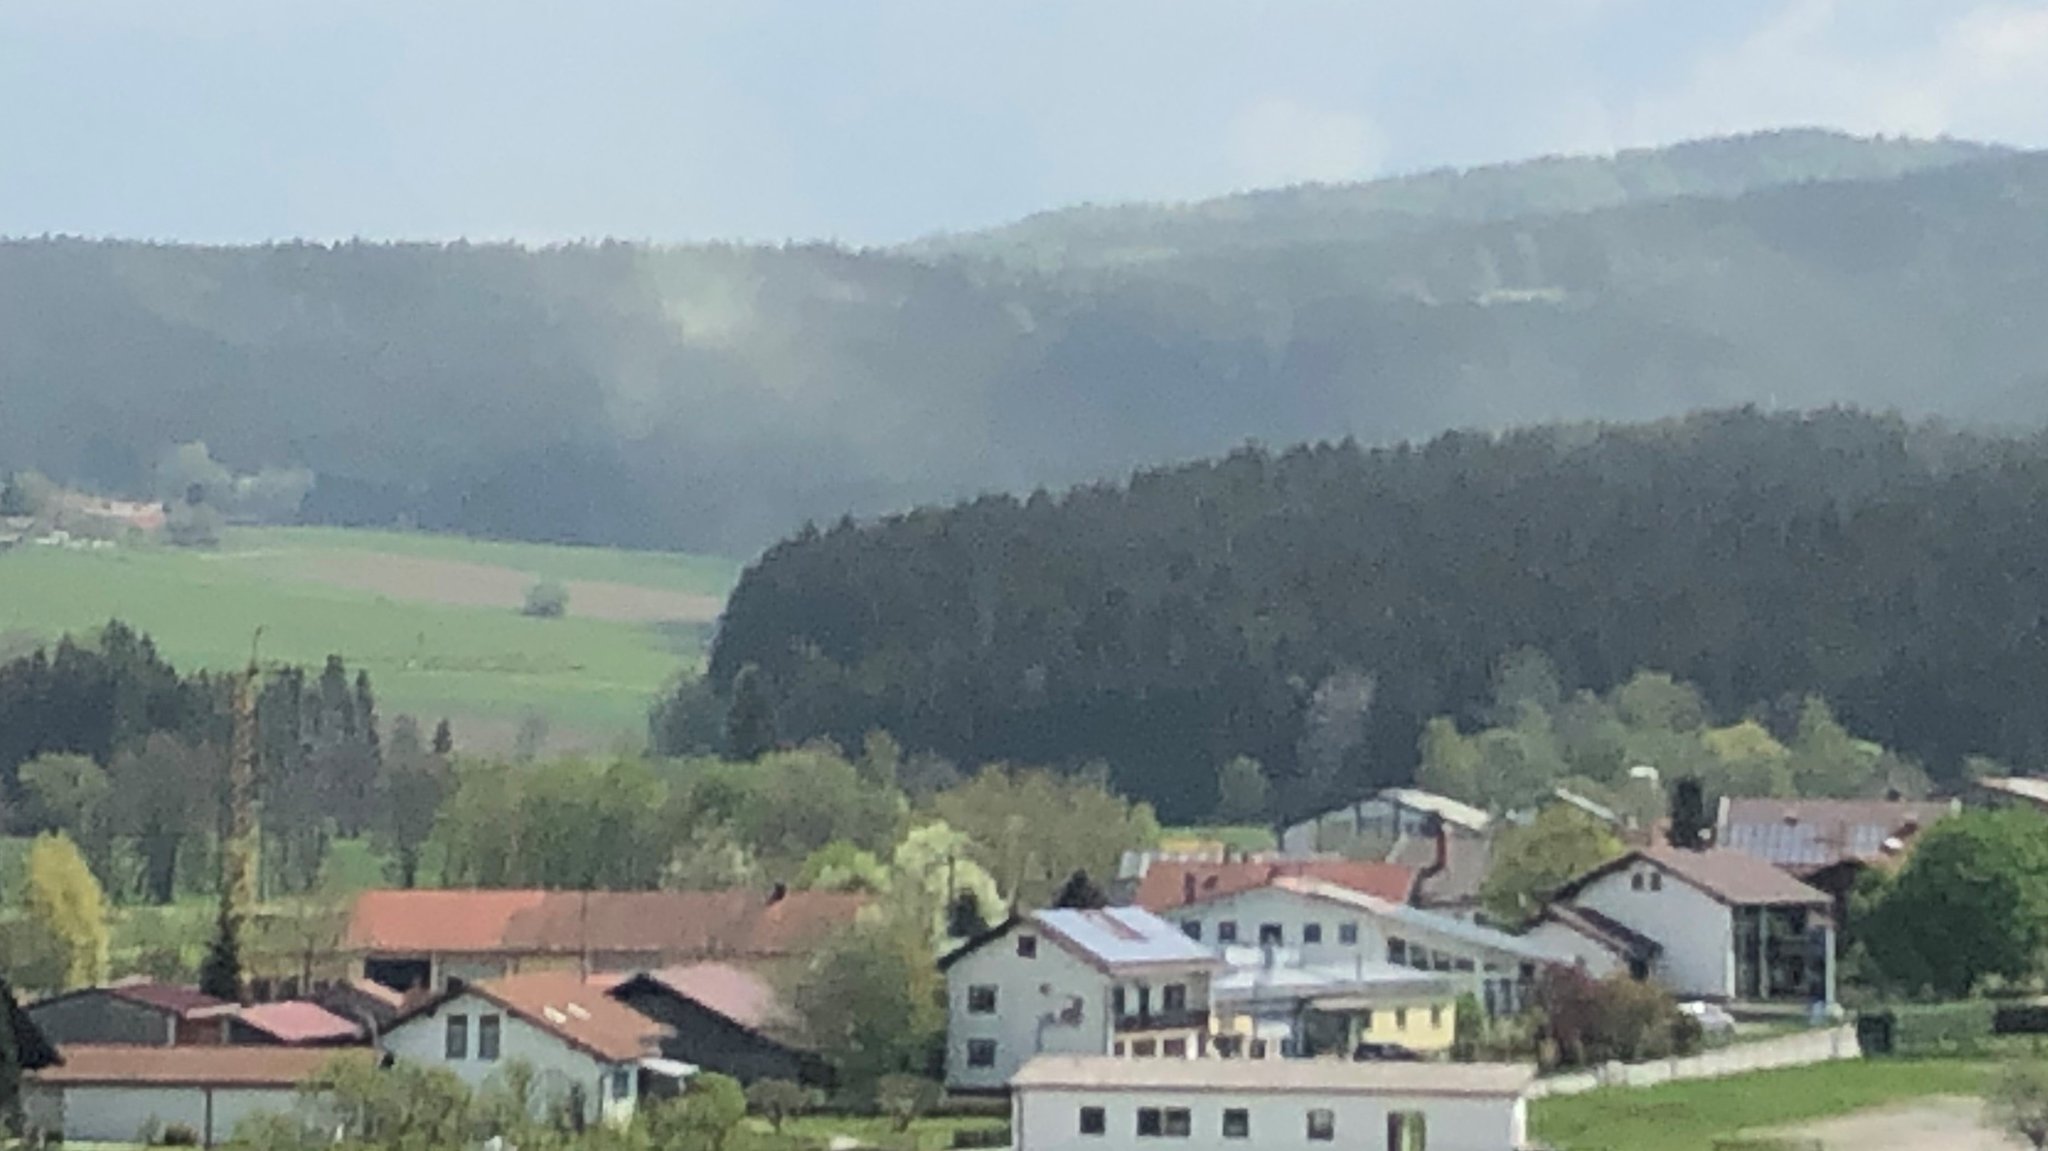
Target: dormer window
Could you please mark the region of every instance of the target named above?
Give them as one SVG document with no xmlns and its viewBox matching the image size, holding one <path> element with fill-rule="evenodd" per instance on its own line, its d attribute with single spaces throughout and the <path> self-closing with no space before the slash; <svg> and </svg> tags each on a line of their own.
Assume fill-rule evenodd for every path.
<svg viewBox="0 0 2048 1151">
<path fill-rule="evenodd" d="M 1645 890 L 1646 882 L 1644 873 L 1635 871 L 1632 875 L 1631 885 L 1633 890 L 1639 892 Z"/>
<path fill-rule="evenodd" d="M 1654 892 L 1662 891 L 1663 887 L 1662 877 L 1661 873 L 1653 873 L 1649 877 L 1650 890 Z"/>
</svg>

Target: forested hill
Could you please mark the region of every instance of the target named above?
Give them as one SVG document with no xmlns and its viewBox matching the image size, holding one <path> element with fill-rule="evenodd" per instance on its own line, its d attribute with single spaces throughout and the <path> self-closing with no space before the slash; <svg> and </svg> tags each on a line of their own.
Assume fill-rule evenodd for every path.
<svg viewBox="0 0 2048 1151">
<path fill-rule="evenodd" d="M 67 240 L 0 242 L 0 471 L 27 468 L 118 493 L 148 490 L 152 464 L 171 443 L 202 439 L 234 471 L 304 465 L 320 478 L 302 513 L 313 522 L 416 524 L 481 535 L 743 552 L 815 521 L 985 492 L 1084 482 L 1152 462 L 1214 454 L 1250 438 L 1277 443 L 1352 435 L 1367 443 L 1564 418 L 1640 419 L 1747 402 L 1797 407 L 1843 402 L 1976 419 L 2032 420 L 2048 412 L 2048 157 L 1794 133 L 1600 161 L 1550 162 L 1393 184 L 1277 194 L 1281 205 L 1342 195 L 1421 204 L 1391 230 L 1358 213 L 1258 211 L 1247 226 L 1271 242 L 1194 244 L 1140 264 L 1020 266 L 927 249 L 857 253 L 827 246 L 654 248 L 612 243 L 533 251 L 497 245 L 291 245 L 231 249 Z M 1553 193 L 1554 183 L 1612 187 Z"/>
<path fill-rule="evenodd" d="M 1807 692 L 1832 700 L 1848 729 L 1922 760 L 1937 781 L 1954 779 L 1964 757 L 1980 753 L 2035 767 L 2048 752 L 2048 715 L 2036 704 L 2048 657 L 2048 441 L 1981 438 L 1839 410 L 1772 417 L 1744 409 L 1634 427 L 1568 425 L 1375 450 L 1344 444 L 1252 451 L 1051 496 L 995 498 L 797 537 L 772 549 L 740 580 L 718 638 L 710 674 L 719 686 L 755 663 L 786 741 L 827 734 L 852 746 L 871 727 L 965 762 L 1110 763 L 1121 786 L 1177 819 L 1209 812 L 1217 766 L 1242 753 L 1264 761 L 1292 812 L 1411 774 L 1424 721 L 1438 714 L 1480 720 L 1497 660 L 1526 645 L 1550 656 L 1564 685 L 1603 691 L 1650 667 L 1696 682 L 1719 715 L 1788 714 Z"/>
</svg>

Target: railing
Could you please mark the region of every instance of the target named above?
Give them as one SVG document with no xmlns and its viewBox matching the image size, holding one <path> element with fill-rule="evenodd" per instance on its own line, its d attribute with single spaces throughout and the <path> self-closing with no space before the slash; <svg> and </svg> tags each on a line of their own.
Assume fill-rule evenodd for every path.
<svg viewBox="0 0 2048 1151">
<path fill-rule="evenodd" d="M 1208 1010 L 1185 1009 L 1176 1011 L 1156 1010 L 1144 1013 L 1118 1015 L 1115 1021 L 1115 1029 L 1120 1032 L 1132 1032 L 1186 1030 L 1206 1030 L 1209 1022 Z"/>
</svg>

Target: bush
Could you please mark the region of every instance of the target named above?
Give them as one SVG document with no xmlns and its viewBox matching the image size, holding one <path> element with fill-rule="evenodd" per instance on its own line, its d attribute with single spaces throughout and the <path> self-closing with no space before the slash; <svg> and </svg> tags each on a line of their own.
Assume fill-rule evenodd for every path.
<svg viewBox="0 0 2048 1151">
<path fill-rule="evenodd" d="M 916 1076 L 894 1074 L 882 1076 L 877 1083 L 875 1093 L 876 1110 L 894 1120 L 894 1129 L 899 1132 L 907 1131 L 913 1122 L 938 1104 L 944 1094 L 939 1084 L 932 1080 Z"/>
<path fill-rule="evenodd" d="M 788 1118 L 797 1115 L 817 1105 L 817 1094 L 793 1081 L 777 1079 L 764 1079 L 749 1085 L 744 1092 L 749 1110 L 768 1120 L 775 1131 L 780 1132 Z"/>
<path fill-rule="evenodd" d="M 1577 970 L 1561 969 L 1547 973 L 1538 988 L 1537 1002 L 1544 1019 L 1541 1029 L 1549 1061 L 1565 1067 L 1590 1066 L 1611 1061 L 1636 1062 L 1691 1054 L 1699 1050 L 1703 1038 L 1699 1024 L 1678 1010 L 1675 1000 L 1657 988 L 1621 975 L 1598 981 Z"/>
<path fill-rule="evenodd" d="M 198 1132 L 190 1126 L 182 1124 L 171 1124 L 164 1127 L 158 1139 L 159 1145 L 174 1147 L 198 1147 L 201 1142 Z"/>
<path fill-rule="evenodd" d="M 2023 1004 L 2001 1004 L 1995 1008 L 1993 1020 L 1993 1033 L 1999 1035 L 2022 1034 L 2048 1034 L 2048 1004 L 2027 1003 Z"/>
<path fill-rule="evenodd" d="M 527 592 L 521 614 L 536 618 L 560 618 L 566 615 L 570 596 L 565 586 L 558 582 L 550 580 L 543 580 L 532 585 Z"/>
<path fill-rule="evenodd" d="M 952 1133 L 949 1146 L 956 1151 L 968 1151 L 972 1149 L 1005 1148 L 1012 1144 L 1012 1131 L 1006 1126 L 984 1128 L 956 1128 Z"/>
<path fill-rule="evenodd" d="M 1909 1057 L 1962 1055 L 1974 1054 L 1983 1049 L 1993 1032 L 1995 1007 L 1986 1001 L 1972 1000 L 1944 1004 L 1897 1007 L 1884 1013 L 1892 1019 L 1893 1054 Z"/>
</svg>

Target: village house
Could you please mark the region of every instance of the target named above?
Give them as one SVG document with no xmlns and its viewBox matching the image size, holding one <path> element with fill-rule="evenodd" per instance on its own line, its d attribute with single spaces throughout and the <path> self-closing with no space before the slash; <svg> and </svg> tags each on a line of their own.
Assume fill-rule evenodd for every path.
<svg viewBox="0 0 2048 1151">
<path fill-rule="evenodd" d="M 1197 890 L 1194 897 L 1164 912 L 1193 940 L 1225 948 L 1249 946 L 1283 951 L 1294 965 L 1342 969 L 1369 963 L 1449 975 L 1456 994 L 1471 993 L 1490 1016 L 1519 1012 L 1541 965 L 1571 962 L 1568 955 L 1542 943 L 1323 880 L 1282 874 L 1257 887 L 1206 898 Z"/>
<path fill-rule="evenodd" d="M 1432 840 L 1440 827 L 1451 835 L 1479 839 L 1490 834 L 1492 819 L 1488 813 L 1470 805 L 1420 789 L 1396 786 L 1284 828 L 1279 836 L 1281 850 L 1288 855 L 1303 856 L 1321 852 L 1346 850 L 1361 842 L 1379 843 L 1391 848 L 1400 840 Z"/>
<path fill-rule="evenodd" d="M 1132 1151 L 1165 1143 L 1195 1151 L 1258 1148 L 1385 1148 L 1389 1151 L 1519 1151 L 1527 1146 L 1526 1098 L 1535 1070 L 1524 1066 L 1477 1064 L 1358 1063 L 1327 1060 L 1138 1060 L 1048 1054 L 1031 1060 L 1012 1078 L 1015 1151 Z"/>
<path fill-rule="evenodd" d="M 1430 1056 L 1447 1052 L 1455 1036 L 1457 986 L 1451 976 L 1358 958 L 1350 965 L 1304 966 L 1274 949 L 1236 948 L 1224 951 L 1226 970 L 1212 981 L 1212 1050 L 1221 1057 L 1261 1058 L 1375 1057 L 1394 1051 Z"/>
<path fill-rule="evenodd" d="M 195 988 L 137 979 L 73 991 L 30 1003 L 25 1010 L 31 1020 L 59 1049 L 79 1044 L 109 1044 L 151 1046 L 219 1045 L 226 1042 L 228 1021 L 238 1010 L 238 1006 L 206 995 Z"/>
<path fill-rule="evenodd" d="M 23 1087 L 22 1112 L 27 1127 L 70 1143 L 149 1144 L 176 1126 L 192 1133 L 204 1147 L 230 1140 L 239 1124 L 262 1115 L 291 1115 L 300 1111 L 300 1087 L 335 1058 L 371 1059 L 367 1051 L 238 1046 L 84 1045 L 59 1048 L 63 1063 L 29 1074 Z"/>
<path fill-rule="evenodd" d="M 688 1072 L 661 1058 L 659 1044 L 669 1029 L 613 999 L 574 972 L 545 971 L 455 986 L 407 1011 L 382 1036 L 382 1048 L 396 1061 L 448 1069 L 473 1090 L 485 1086 L 510 1062 L 518 1061 L 535 1071 L 536 1108 L 545 1115 L 559 1109 L 581 1124 L 622 1124 L 632 1119 L 648 1077 L 677 1078 Z"/>
<path fill-rule="evenodd" d="M 597 976 L 593 981 L 609 987 L 609 995 L 643 1015 L 668 1027 L 671 1033 L 660 1041 L 661 1054 L 672 1061 L 729 1076 L 747 1085 L 761 1079 L 779 1079 L 823 1087 L 829 1077 L 824 1061 L 795 1037 L 796 1021 L 768 979 L 755 972 L 723 963 L 705 963 L 622 976 Z"/>
<path fill-rule="evenodd" d="M 600 892 L 522 890 L 382 890 L 366 892 L 356 900 L 341 944 L 365 978 L 400 991 L 442 989 L 457 980 L 472 982 L 538 970 L 630 973 L 704 961 L 762 964 L 804 957 L 820 941 L 851 926 L 865 899 L 853 893 L 789 891 L 771 890 Z"/>
<path fill-rule="evenodd" d="M 1203 1053 L 1210 1025 L 1210 981 L 1222 965 L 1216 952 L 1188 938 L 1178 927 L 1141 908 L 1122 907 L 1097 910 L 1047 910 L 1014 917 L 958 948 L 939 963 L 947 983 L 946 1085 L 956 1091 L 1001 1091 L 1027 1059 L 1042 1053 L 1112 1054 L 1143 1058 L 1184 1059 Z"/>
<path fill-rule="evenodd" d="M 1553 896 L 1551 908 L 1526 938 L 1574 956 L 1595 977 L 1625 971 L 1651 979 L 1679 997 L 1729 1001 L 1834 1002 L 1835 960 L 1829 896 L 1755 856 L 1725 847 L 1694 851 L 1656 845 L 1635 850 L 1572 881 Z"/>
<path fill-rule="evenodd" d="M 1868 868 L 1893 868 L 1904 860 L 1921 831 L 1960 811 L 1960 801 L 1793 799 L 1724 796 L 1717 811 L 1716 844 L 1748 854 L 1784 870 L 1832 897 L 1834 921 L 1839 925 L 1846 921 L 1849 897 L 1859 876 Z"/>
</svg>

